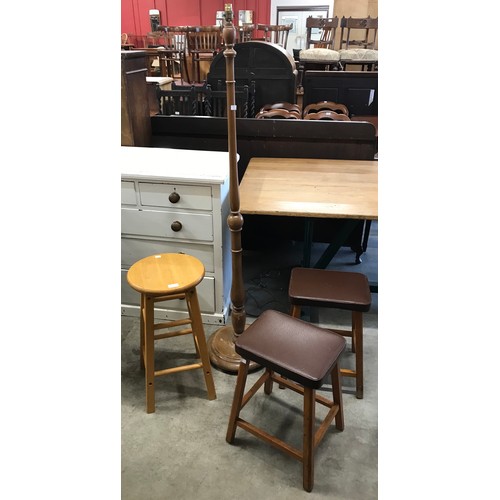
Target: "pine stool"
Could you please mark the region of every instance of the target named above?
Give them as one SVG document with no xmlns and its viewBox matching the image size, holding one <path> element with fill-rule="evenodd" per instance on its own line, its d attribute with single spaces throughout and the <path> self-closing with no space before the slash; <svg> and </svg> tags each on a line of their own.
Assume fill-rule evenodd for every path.
<svg viewBox="0 0 500 500">
<path fill-rule="evenodd" d="M 301 306 L 310 306 L 342 309 L 352 311 L 352 323 L 351 330 L 344 330 L 334 329 L 328 330 L 352 338 L 352 351 L 355 355 L 355 370 L 341 369 L 340 371 L 343 376 L 356 377 L 356 398 L 363 399 L 363 312 L 367 312 L 371 305 L 371 295 L 368 280 L 365 274 L 331 270 L 298 267 L 292 269 L 289 285 L 289 298 L 292 305 L 291 316 L 300 318 Z"/>
<path fill-rule="evenodd" d="M 127 280 L 130 286 L 141 294 L 140 315 L 140 342 L 141 364 L 145 369 L 146 395 L 146 407 L 147 413 L 153 413 L 155 409 L 155 394 L 154 381 L 155 377 L 188 370 L 199 369 L 203 370 L 209 401 L 216 398 L 215 386 L 213 380 L 196 288 L 206 274 L 202 262 L 192 256 L 178 253 L 165 253 L 146 257 L 134 263 L 130 268 L 127 274 Z M 188 334 L 193 335 L 197 356 L 201 362 L 159 370 L 155 370 L 154 361 L 154 341 Z M 154 324 L 154 303 L 185 298 L 189 318 Z M 175 329 L 156 334 L 156 330 Z M 187 325 L 192 327 L 178 329 Z"/>
<path fill-rule="evenodd" d="M 307 491 L 312 491 L 314 480 L 314 452 L 324 436 L 334 417 L 337 429 L 342 430 L 344 426 L 342 398 L 338 360 L 345 348 L 346 340 L 341 336 L 285 314 L 271 310 L 266 310 L 235 340 L 235 350 L 242 358 L 239 367 L 226 438 L 227 443 L 233 443 L 237 426 L 290 455 L 303 463 L 303 488 Z M 273 381 L 277 382 L 304 396 L 303 447 L 299 450 L 241 418 L 239 413 L 264 383 L 264 393 L 271 394 Z M 249 365 L 252 360 L 266 369 L 264 374 L 259 378 L 248 392 L 244 394 Z M 315 402 L 319 402 L 330 409 L 319 428 L 314 433 L 315 413 Z M 327 378 L 331 378 L 333 401 L 316 394 Z"/>
</svg>

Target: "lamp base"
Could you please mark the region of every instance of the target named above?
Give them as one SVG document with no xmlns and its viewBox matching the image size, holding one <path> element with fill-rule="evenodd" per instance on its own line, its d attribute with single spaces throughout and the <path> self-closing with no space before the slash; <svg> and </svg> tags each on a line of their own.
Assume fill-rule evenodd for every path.
<svg viewBox="0 0 500 500">
<path fill-rule="evenodd" d="M 227 325 L 220 328 L 209 337 L 207 343 L 210 361 L 215 367 L 225 372 L 236 375 L 242 358 L 235 352 L 234 339 L 234 330 L 232 325 Z M 253 361 L 249 365 L 249 371 L 254 371 L 262 367 Z"/>
</svg>

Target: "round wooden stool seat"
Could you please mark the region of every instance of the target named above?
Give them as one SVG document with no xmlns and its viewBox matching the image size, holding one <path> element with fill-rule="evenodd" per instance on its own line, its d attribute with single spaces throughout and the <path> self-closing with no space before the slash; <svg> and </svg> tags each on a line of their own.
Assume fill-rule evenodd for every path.
<svg viewBox="0 0 500 500">
<path fill-rule="evenodd" d="M 154 381 L 155 377 L 188 370 L 203 369 L 209 400 L 216 399 L 216 393 L 208 353 L 196 287 L 204 278 L 205 270 L 201 261 L 191 255 L 176 253 L 163 253 L 146 257 L 134 263 L 130 268 L 127 274 L 127 280 L 130 286 L 141 294 L 140 316 L 141 336 L 140 343 L 141 365 L 145 370 L 146 392 L 146 410 L 149 414 L 155 411 L 155 394 Z M 198 362 L 179 366 L 155 370 L 154 353 L 154 345 L 156 340 L 171 338 L 188 334 L 193 334 Z M 154 303 L 159 302 L 179 299 L 185 299 L 188 318 L 157 323 L 154 320 Z M 163 333 L 154 333 L 160 330 L 168 330 Z"/>
<path fill-rule="evenodd" d="M 130 286 L 140 293 L 156 294 L 160 295 L 183 292 L 196 286 L 201 282 L 205 274 L 205 270 L 201 261 L 191 255 L 183 254 L 166 253 L 149 256 L 138 261 L 131 266 L 127 275 L 127 280 Z"/>
<path fill-rule="evenodd" d="M 300 319 L 301 306 L 320 307 L 348 310 L 352 312 L 351 330 L 329 329 L 334 332 L 352 338 L 352 350 L 355 354 L 355 370 L 341 368 L 341 375 L 356 378 L 356 398 L 363 399 L 363 312 L 369 311 L 371 304 L 371 296 L 369 284 L 367 277 L 363 273 L 298 267 L 292 269 L 290 277 L 288 295 L 292 306 L 291 315 Z"/>
</svg>

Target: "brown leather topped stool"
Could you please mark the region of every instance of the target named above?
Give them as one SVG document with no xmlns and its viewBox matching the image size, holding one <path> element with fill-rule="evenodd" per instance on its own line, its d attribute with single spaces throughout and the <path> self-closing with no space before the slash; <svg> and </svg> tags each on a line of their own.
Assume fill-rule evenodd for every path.
<svg viewBox="0 0 500 500">
<path fill-rule="evenodd" d="M 155 412 L 155 396 L 154 381 L 155 377 L 188 370 L 199 369 L 203 370 L 209 401 L 216 398 L 215 387 L 210 365 L 196 287 L 204 278 L 205 270 L 201 261 L 194 257 L 186 254 L 166 253 L 146 257 L 138 261 L 131 266 L 127 274 L 127 278 L 129 285 L 141 294 L 140 317 L 140 342 L 141 364 L 145 369 L 146 393 L 146 405 L 147 413 Z M 193 334 L 196 352 L 199 362 L 165 369 L 155 370 L 154 361 L 154 341 L 187 334 Z M 185 299 L 189 318 L 154 324 L 154 303 L 175 299 Z M 156 330 L 170 330 L 163 333 L 155 334 Z"/>
<path fill-rule="evenodd" d="M 342 398 L 338 360 L 345 348 L 346 341 L 343 337 L 285 314 L 268 309 L 244 331 L 235 341 L 235 350 L 242 358 L 239 367 L 236 385 L 226 437 L 227 443 L 233 443 L 237 426 L 290 455 L 303 463 L 303 486 L 306 491 L 311 491 L 314 483 L 314 451 L 321 441 L 334 417 L 337 430 L 343 430 L 344 426 Z M 264 392 L 271 395 L 273 380 L 304 396 L 303 447 L 299 450 L 241 418 L 239 413 L 264 383 Z M 245 394 L 245 386 L 249 365 L 252 361 L 265 368 L 265 372 Z M 314 433 L 315 413 L 315 401 L 330 409 L 319 428 Z M 333 401 L 315 393 L 322 386 L 326 379 L 331 379 L 333 397 Z"/>
<path fill-rule="evenodd" d="M 289 298 L 292 305 L 291 316 L 300 318 L 301 306 L 310 306 L 342 309 L 352 311 L 352 323 L 351 330 L 344 330 L 334 329 L 328 330 L 352 338 L 352 351 L 355 355 L 355 370 L 345 369 L 339 370 L 343 376 L 356 377 L 356 398 L 363 399 L 363 312 L 367 312 L 371 305 L 371 295 L 368 280 L 364 274 L 351 272 L 297 267 L 292 269 L 289 285 Z"/>
</svg>

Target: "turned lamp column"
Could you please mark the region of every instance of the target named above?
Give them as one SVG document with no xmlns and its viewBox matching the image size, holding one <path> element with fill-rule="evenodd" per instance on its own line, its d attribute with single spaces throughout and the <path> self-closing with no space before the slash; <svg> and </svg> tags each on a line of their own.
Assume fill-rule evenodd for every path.
<svg viewBox="0 0 500 500">
<path fill-rule="evenodd" d="M 234 340 L 244 331 L 246 324 L 246 313 L 244 307 L 245 296 L 242 267 L 242 253 L 241 234 L 243 223 L 243 217 L 239 211 L 240 207 L 237 159 L 236 114 L 235 93 L 234 60 L 236 53 L 234 46 L 236 38 L 236 30 L 233 24 L 232 4 L 225 4 L 225 24 L 223 30 L 223 35 L 225 46 L 224 55 L 226 62 L 226 84 L 227 104 L 228 144 L 230 176 L 229 194 L 230 200 L 230 212 L 227 222 L 231 235 L 232 279 L 230 296 L 231 300 L 231 325 L 224 326 L 211 335 L 208 341 L 209 356 L 212 363 L 221 370 L 236 373 L 241 359 L 234 349 Z M 255 369 L 259 366 L 254 363 L 250 367 Z"/>
</svg>

